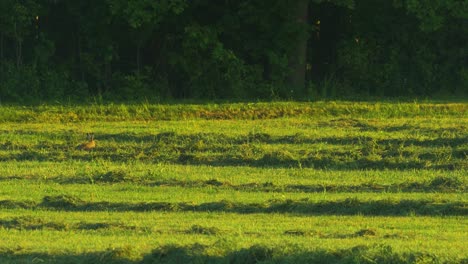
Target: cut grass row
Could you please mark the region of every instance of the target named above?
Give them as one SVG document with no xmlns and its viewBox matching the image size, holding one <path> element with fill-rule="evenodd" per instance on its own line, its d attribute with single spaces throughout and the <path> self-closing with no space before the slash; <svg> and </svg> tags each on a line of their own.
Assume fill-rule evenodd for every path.
<svg viewBox="0 0 468 264">
<path fill-rule="evenodd" d="M 468 119 L 460 112 L 461 118 L 454 118 L 446 116 L 440 118 L 428 117 L 391 119 L 380 118 L 342 118 L 322 116 L 305 118 L 299 117 L 282 119 L 245 121 L 233 120 L 216 121 L 208 120 L 187 120 L 160 122 L 102 122 L 78 123 L 5 123 L 0 125 L 0 160 L 7 162 L 15 160 L 24 161 L 106 160 L 123 162 L 136 161 L 155 163 L 187 164 L 217 166 L 255 166 L 305 167 L 342 170 L 353 169 L 434 169 L 455 170 L 468 168 L 468 146 L 467 127 Z M 91 155 L 74 149 L 82 140 L 85 131 L 94 131 L 98 142 L 98 147 Z"/>
<path fill-rule="evenodd" d="M 230 189 L 238 191 L 259 192 L 286 192 L 290 193 L 299 192 L 305 193 L 336 192 L 344 192 L 348 193 L 359 192 L 387 192 L 391 193 L 400 192 L 464 192 L 467 188 L 460 178 L 452 177 L 436 177 L 430 181 L 420 182 L 422 181 L 397 183 L 386 185 L 373 182 L 369 182 L 360 184 L 344 185 L 335 183 L 325 184 L 296 184 L 276 185 L 270 181 L 264 182 L 253 182 L 235 185 L 227 181 L 222 182 L 216 179 L 187 181 L 187 180 L 172 179 L 166 180 L 154 180 L 147 178 L 140 178 L 129 176 L 124 171 L 111 171 L 104 174 L 98 174 L 87 177 L 68 178 L 52 177 L 45 177 L 34 180 L 44 182 L 52 182 L 62 184 L 112 184 L 125 182 L 129 183 L 150 186 L 161 187 L 205 188 Z M 1 178 L 2 181 L 22 179 L 18 176 L 9 176 Z"/>
<path fill-rule="evenodd" d="M 444 171 L 421 170 L 417 171 L 374 170 L 362 171 L 358 170 L 344 171 L 334 171 L 292 168 L 288 169 L 266 168 L 234 167 L 228 168 L 182 165 L 143 164 L 145 163 L 133 164 L 130 169 L 127 164 L 122 164 L 106 162 L 97 162 L 91 163 L 83 162 L 11 162 L 0 168 L 0 182 L 10 182 L 14 184 L 59 184 L 63 185 L 90 184 L 98 185 L 117 184 L 132 186 L 199 188 L 215 189 L 219 191 L 227 190 L 247 192 L 277 192 L 300 193 L 335 193 L 344 192 L 348 193 L 359 192 L 388 193 L 411 192 L 435 192 L 450 193 L 465 192 L 467 188 L 466 170 Z"/>
<path fill-rule="evenodd" d="M 52 263 L 59 260 L 76 263 L 100 263 L 104 261 L 85 262 L 91 259 L 73 259 L 93 255 L 103 257 L 104 254 L 116 254 L 104 262 L 117 263 L 147 263 L 145 259 L 153 255 L 159 258 L 158 252 L 167 252 L 166 258 L 173 258 L 185 251 L 192 252 L 187 258 L 192 261 L 201 260 L 204 255 L 226 262 L 236 252 L 259 248 L 273 252 L 269 261 L 300 256 L 296 261 L 303 262 L 308 259 L 301 252 L 311 253 L 310 257 L 315 256 L 314 252 L 333 254 L 337 257 L 332 263 L 345 263 L 340 252 L 360 249 L 365 251 L 385 247 L 397 258 L 387 263 L 414 263 L 416 259 L 404 260 L 403 256 L 431 256 L 434 260 L 446 263 L 459 263 L 466 255 L 463 242 L 466 238 L 466 219 L 458 217 L 390 217 L 334 216 L 307 217 L 295 215 L 273 214 L 269 215 L 259 214 L 248 215 L 188 212 L 167 213 L 149 212 L 142 213 L 100 212 L 90 212 L 86 214 L 77 212 L 31 211 L 7 210 L 0 222 L 0 235 L 5 238 L 0 249 L 0 259 L 3 263 L 10 258 L 12 263 L 30 257 L 36 257 Z M 387 255 L 378 250 L 371 259 L 380 263 Z M 193 247 L 200 247 L 197 255 L 192 253 Z M 174 260 L 160 259 L 172 263 L 179 263 Z M 251 259 L 244 259 L 242 263 L 250 263 Z M 40 243 L 43 250 L 36 251 Z M 29 237 L 28 241 L 23 240 L 25 236 Z M 169 253 L 170 249 L 179 249 Z M 312 263 L 321 263 L 318 259 Z M 20 213 L 24 217 L 17 217 Z"/>
<path fill-rule="evenodd" d="M 177 226 L 170 227 L 164 224 L 176 218 L 180 218 L 181 213 L 166 212 L 134 213 L 106 212 L 90 212 L 85 216 L 76 212 L 70 212 L 66 215 L 62 212 L 44 211 L 37 210 L 33 213 L 23 212 L 23 216 L 17 217 L 18 211 L 9 211 L 0 221 L 0 226 L 5 230 L 16 230 L 25 232 L 46 231 L 76 231 L 85 234 L 97 233 L 101 235 L 121 235 L 140 236 L 154 234 L 183 236 L 188 235 L 202 235 L 218 237 L 223 237 L 227 234 L 261 238 L 288 236 L 288 238 L 335 239 L 369 238 L 373 240 L 391 239 L 420 240 L 426 238 L 442 237 L 446 239 L 458 239 L 465 236 L 461 233 L 464 229 L 458 224 L 463 220 L 460 216 L 439 218 L 429 217 L 395 217 L 375 216 L 371 217 L 357 216 L 325 216 L 313 218 L 302 217 L 298 215 L 292 215 L 274 214 L 266 216 L 262 214 L 241 215 L 228 213 L 214 215 L 213 213 L 193 212 L 184 213 L 184 219 L 178 219 Z M 345 228 L 337 228 L 337 224 L 341 225 L 346 224 Z M 442 223 L 447 229 L 442 233 Z"/>
<path fill-rule="evenodd" d="M 462 192 L 365 192 L 358 193 L 354 192 L 328 192 L 324 191 L 315 193 L 299 192 L 260 192 L 242 191 L 234 189 L 222 189 L 214 187 L 195 188 L 162 186 L 158 187 L 137 185 L 130 183 L 122 183 L 109 185 L 105 184 L 68 184 L 64 185 L 48 182 L 15 181 L 2 182 L 1 200 L 24 201 L 38 202 L 46 196 L 54 196 L 69 195 L 78 199 L 93 202 L 129 203 L 140 202 L 166 202 L 175 203 L 180 202 L 197 204 L 224 201 L 232 201 L 238 203 L 263 203 L 268 201 L 304 200 L 312 202 L 344 200 L 348 198 L 354 198 L 365 201 L 374 200 L 388 200 L 388 202 L 403 200 L 424 200 L 428 199 L 443 202 L 466 202 L 466 194 Z M 23 193 L 26 188 L 28 193 Z"/>
<path fill-rule="evenodd" d="M 19 208 L 35 210 L 40 209 L 87 212 L 92 211 L 127 211 L 144 212 L 149 211 L 188 212 L 222 212 L 246 214 L 261 213 L 269 214 L 274 213 L 289 213 L 309 215 L 394 215 L 431 215 L 440 216 L 457 215 L 464 216 L 468 215 L 467 203 L 463 201 L 457 201 L 441 199 L 432 200 L 428 198 L 417 200 L 407 199 L 362 200 L 355 198 L 347 198 L 343 200 L 329 201 L 311 201 L 307 198 L 299 200 L 286 199 L 265 201 L 256 203 L 246 203 L 223 200 L 197 204 L 193 202 L 152 202 L 124 203 L 104 201 L 98 202 L 85 201 L 77 197 L 68 195 L 61 195 L 57 196 L 45 196 L 40 203 L 30 201 L 0 200 L 0 208 L 7 209 L 15 209 Z"/>
<path fill-rule="evenodd" d="M 390 246 L 391 242 L 385 244 L 369 243 L 367 239 L 353 239 L 362 243 L 366 242 L 370 245 L 353 246 L 341 249 L 333 248 L 328 250 L 317 248 L 305 248 L 284 239 L 283 242 L 288 244 L 270 246 L 258 245 L 258 244 L 236 250 L 231 248 L 218 246 L 225 241 L 206 243 L 207 239 L 197 239 L 196 236 L 177 237 L 178 239 L 197 240 L 203 240 L 203 242 L 182 246 L 168 236 L 164 236 L 166 243 L 151 250 L 146 250 L 142 253 L 133 246 L 126 244 L 121 247 L 108 247 L 100 251 L 85 251 L 80 253 L 75 251 L 67 252 L 61 251 L 53 253 L 28 251 L 22 248 L 13 250 L 0 250 L 0 262 L 5 263 L 34 263 L 38 261 L 49 263 L 259 263 L 388 263 L 396 264 L 405 263 L 464 263 L 466 259 L 440 254 L 414 249 L 409 252 L 403 252 L 397 247 Z M 50 236 L 49 239 L 55 239 L 62 243 L 72 242 L 77 243 L 89 242 L 90 238 L 81 235 L 79 240 L 71 236 L 66 240 L 57 236 Z M 131 243 L 135 241 L 124 236 L 112 236 L 112 241 L 108 238 L 104 242 L 124 244 L 126 240 Z M 441 248 L 448 251 L 453 250 L 453 245 L 440 244 Z M 330 243 L 308 239 L 308 243 L 319 243 L 326 246 Z M 428 243 L 423 243 L 417 247 L 427 248 Z M 342 239 L 333 243 L 347 244 Z M 411 243 L 405 244 L 406 247 L 411 247 Z M 39 235 L 41 233 L 32 233 L 31 235 Z M 294 241 L 299 240 L 294 236 Z M 156 244 L 156 240 L 151 242 Z"/>
<path fill-rule="evenodd" d="M 459 187 L 464 187 L 468 184 L 467 171 L 463 169 L 459 170 L 435 170 L 431 169 L 399 170 L 324 170 L 309 168 L 299 168 L 231 166 L 221 167 L 206 166 L 139 162 L 140 161 L 118 162 L 107 160 L 95 159 L 91 161 L 81 160 L 70 160 L 61 162 L 47 161 L 16 161 L 2 162 L 0 169 L 0 180 L 14 180 L 49 181 L 53 183 L 113 183 L 123 182 L 152 185 L 167 182 L 170 186 L 172 181 L 179 182 L 186 182 L 189 187 L 190 183 L 204 182 L 208 185 L 215 186 L 220 184 L 238 186 L 253 184 L 261 185 L 270 183 L 275 186 L 299 185 L 342 186 L 368 185 L 403 186 L 412 184 L 430 187 L 439 185 L 436 179 L 441 178 L 453 179 L 456 184 L 460 183 Z M 455 187 L 447 180 L 447 187 Z"/>
<path fill-rule="evenodd" d="M 254 263 L 368 263 L 390 263 L 394 264 L 415 263 L 464 263 L 467 259 L 442 258 L 426 252 L 413 252 L 400 254 L 388 245 L 359 246 L 341 250 L 323 250 L 319 249 L 311 250 L 302 249 L 295 246 L 287 247 L 283 246 L 271 247 L 260 246 L 256 245 L 248 248 L 244 248 L 237 251 L 219 249 L 210 245 L 197 244 L 183 247 L 173 244 L 159 247 L 144 256 L 142 260 L 128 260 L 136 254 L 131 247 L 114 248 L 112 247 L 100 252 L 91 252 L 80 254 L 55 254 L 51 255 L 42 253 L 25 253 L 10 251 L 0 255 L 0 260 L 4 263 L 33 263 L 38 261 L 52 263 L 109 263 L 113 264 L 178 263 L 231 263 L 235 264 Z M 213 254 L 213 250 L 217 250 L 217 255 Z"/>
<path fill-rule="evenodd" d="M 207 133 L 182 135 L 171 132 L 164 132 L 152 136 L 99 134 L 98 148 L 90 154 L 75 149 L 76 145 L 66 141 L 67 135 L 62 133 L 51 135 L 57 141 L 57 137 L 61 137 L 60 142 L 56 142 L 36 139 L 32 142 L 23 137 L 16 135 L 14 139 L 9 139 L 0 144 L 0 161 L 23 160 L 52 161 L 101 159 L 116 161 L 125 161 L 136 160 L 146 162 L 205 165 L 218 166 L 246 165 L 259 167 L 270 166 L 327 168 L 332 169 L 419 169 L 426 168 L 450 170 L 468 168 L 468 136 L 461 134 L 446 138 L 429 139 L 405 138 L 382 139 L 377 133 L 365 136 L 349 136 L 337 135 L 322 137 L 295 134 L 274 137 L 264 133 L 252 134 L 231 138 L 224 135 Z M 40 136 L 42 131 L 31 131 L 30 136 Z"/>
</svg>

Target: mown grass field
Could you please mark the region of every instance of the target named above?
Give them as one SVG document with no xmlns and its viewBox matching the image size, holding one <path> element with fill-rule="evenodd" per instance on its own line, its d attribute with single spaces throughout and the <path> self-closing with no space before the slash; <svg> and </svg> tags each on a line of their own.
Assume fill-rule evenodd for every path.
<svg viewBox="0 0 468 264">
<path fill-rule="evenodd" d="M 187 104 L 159 105 L 152 104 L 68 106 L 0 106 L 0 263 L 347 263 L 466 263 L 468 259 L 468 197 L 466 193 L 468 181 L 468 103 L 395 103 L 316 102 L 312 103 L 264 103 L 191 105 Z M 77 146 L 85 141 L 87 132 L 95 132 L 97 147 L 92 151 L 77 150 Z"/>
</svg>

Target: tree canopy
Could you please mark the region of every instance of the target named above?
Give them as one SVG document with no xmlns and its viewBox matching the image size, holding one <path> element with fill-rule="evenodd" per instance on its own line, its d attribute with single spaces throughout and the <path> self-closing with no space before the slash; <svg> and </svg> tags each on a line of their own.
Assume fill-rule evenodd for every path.
<svg viewBox="0 0 468 264">
<path fill-rule="evenodd" d="M 428 96 L 462 94 L 468 94 L 468 1 L 456 0 L 229 0 L 220 1 L 200 0 L 84 0 L 76 1 L 54 0 L 1 0 L 0 5 L 0 102 L 25 102 L 43 100 L 80 100 L 84 97 L 99 96 L 113 100 L 136 100 L 144 98 L 268 99 L 273 98 L 316 98 L 346 96 Z"/>
</svg>

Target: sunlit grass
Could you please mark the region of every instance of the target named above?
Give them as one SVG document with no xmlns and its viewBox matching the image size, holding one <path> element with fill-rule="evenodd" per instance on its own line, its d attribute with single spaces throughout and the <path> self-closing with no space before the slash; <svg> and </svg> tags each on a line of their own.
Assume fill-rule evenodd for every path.
<svg viewBox="0 0 468 264">
<path fill-rule="evenodd" d="M 32 262 L 115 263 L 189 262 L 243 263 L 257 259 L 269 262 L 291 262 L 331 263 L 341 261 L 353 263 L 413 263 L 417 261 L 457 263 L 466 260 L 467 223 L 468 117 L 466 103 L 325 102 L 302 103 L 181 104 L 88 105 L 74 106 L 47 105 L 30 107 L 0 106 L 0 263 Z M 75 148 L 85 141 L 87 131 L 96 134 L 97 146 L 93 151 L 81 151 Z"/>
</svg>

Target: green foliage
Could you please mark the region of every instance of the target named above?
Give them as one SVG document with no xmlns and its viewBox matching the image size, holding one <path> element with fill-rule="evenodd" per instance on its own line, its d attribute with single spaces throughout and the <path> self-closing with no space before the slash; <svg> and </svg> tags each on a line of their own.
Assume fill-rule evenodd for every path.
<svg viewBox="0 0 468 264">
<path fill-rule="evenodd" d="M 211 28 L 199 26 L 190 26 L 185 28 L 185 34 L 182 41 L 181 51 L 172 53 L 169 59 L 171 66 L 180 70 L 183 76 L 190 76 L 185 84 L 184 97 L 206 98 L 214 98 L 219 97 L 226 98 L 245 97 L 251 84 L 247 81 L 252 81 L 255 77 L 255 73 L 246 66 L 243 61 L 236 56 L 231 50 L 225 48 L 218 38 L 219 33 Z"/>
<path fill-rule="evenodd" d="M 3 11 L 0 17 L 0 29 L 5 35 L 15 39 L 15 40 L 20 42 L 24 40 L 27 36 L 33 32 L 34 26 L 34 21 L 36 16 L 39 15 L 39 10 L 41 6 L 34 0 L 19 1 L 11 0 L 5 0 L 0 3 L 1 10 Z"/>
<path fill-rule="evenodd" d="M 188 2 L 187 0 L 161 0 L 155 1 L 149 0 L 133 2 L 118 0 L 106 0 L 112 13 L 122 19 L 126 20 L 129 25 L 134 28 L 139 28 L 148 25 L 154 26 L 162 23 L 166 16 L 175 15 L 179 15 L 187 8 Z"/>
<path fill-rule="evenodd" d="M 116 88 L 103 95 L 110 100 L 125 101 L 141 101 L 148 98 L 159 98 L 167 89 L 167 84 L 163 78 L 158 79 L 153 77 L 153 73 L 149 67 L 146 67 L 140 71 L 135 72 L 127 75 L 116 74 L 115 78 L 113 82 Z"/>
<path fill-rule="evenodd" d="M 5 0 L 0 3 L 1 10 L 9 10 L 0 14 L 1 101 L 14 103 L 27 102 L 82 100 L 90 95 L 113 101 L 127 100 L 184 98 L 233 99 L 305 99 L 371 96 L 417 96 L 466 95 L 466 46 L 468 33 L 466 25 L 468 6 L 464 1 L 396 0 L 392 1 L 316 0 L 287 2 L 278 0 L 228 1 L 188 0 L 126 1 L 120 0 L 46 1 L 33 0 L 21 1 Z M 306 23 L 298 23 L 299 13 L 308 15 Z M 301 63 L 307 65 L 307 75 L 303 77 Z M 294 87 L 309 82 L 309 87 Z M 307 49 L 306 57 L 299 47 Z M 293 82 L 294 77 L 304 78 Z"/>
<path fill-rule="evenodd" d="M 39 79 L 37 73 L 33 67 L 29 66 L 22 66 L 21 68 L 17 68 L 13 63 L 1 63 L 1 75 L 2 81 L 0 84 L 1 97 L 0 98 L 3 101 L 7 101 L 26 102 L 35 99 L 37 93 L 40 89 Z"/>
<path fill-rule="evenodd" d="M 24 65 L 17 67 L 14 63 L 6 62 L 0 64 L 0 78 L 2 81 L 0 84 L 0 102 L 33 103 L 40 101 L 47 101 L 71 99 L 76 102 L 82 97 L 88 97 L 87 91 L 84 88 L 82 83 L 71 80 L 66 71 L 53 70 L 45 67 L 41 67 L 33 65 Z"/>
<path fill-rule="evenodd" d="M 398 0 L 393 2 L 395 6 L 405 8 L 409 12 L 415 15 L 420 20 L 420 26 L 423 31 L 437 31 L 445 26 L 449 26 L 454 21 L 450 21 L 451 17 L 458 19 L 464 19 L 468 18 L 468 4 L 463 1 L 452 0 L 444 1 L 440 0 L 436 1 L 420 0 Z"/>
<path fill-rule="evenodd" d="M 337 50 L 337 61 L 334 75 L 344 86 L 359 94 L 383 96 L 449 94 L 457 91 L 457 86 L 462 83 L 462 74 L 457 74 L 465 63 L 456 54 L 462 54 L 467 49 L 461 43 L 466 42 L 466 34 L 460 32 L 466 30 L 460 28 L 462 18 L 446 11 L 455 4 L 451 1 L 414 1 L 357 1 L 355 8 L 350 14 L 352 28 L 349 32 L 349 37 L 341 40 Z M 433 35 L 434 30 L 439 33 Z"/>
</svg>

